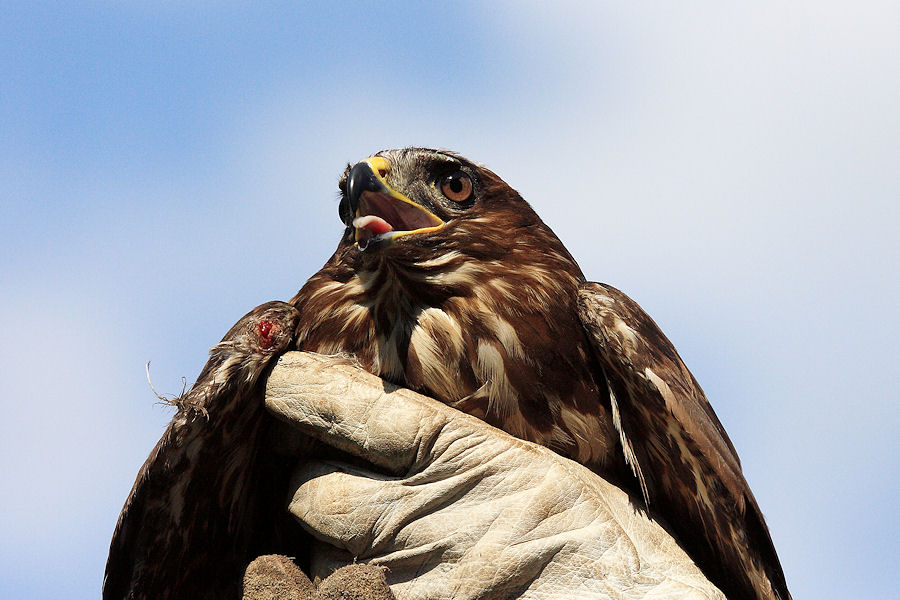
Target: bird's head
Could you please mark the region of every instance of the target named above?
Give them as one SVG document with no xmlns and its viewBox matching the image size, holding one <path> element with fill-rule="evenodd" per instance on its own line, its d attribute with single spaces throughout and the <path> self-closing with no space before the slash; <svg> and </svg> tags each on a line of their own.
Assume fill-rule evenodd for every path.
<svg viewBox="0 0 900 600">
<path fill-rule="evenodd" d="M 341 200 L 338 213 L 347 228 L 341 245 L 357 249 L 366 258 L 390 256 L 430 259 L 454 250 L 480 248 L 493 258 L 510 251 L 526 230 L 546 229 L 550 237 L 555 238 L 521 196 L 494 173 L 452 152 L 419 148 L 382 151 L 348 167 L 340 181 Z"/>
</svg>

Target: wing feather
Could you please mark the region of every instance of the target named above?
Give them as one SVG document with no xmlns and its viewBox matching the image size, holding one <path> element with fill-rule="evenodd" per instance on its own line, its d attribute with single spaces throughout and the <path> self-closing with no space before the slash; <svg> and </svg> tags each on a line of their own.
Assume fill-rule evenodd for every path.
<svg viewBox="0 0 900 600">
<path fill-rule="evenodd" d="M 620 436 L 625 458 L 635 475 L 649 507 L 668 523 L 674 534 L 729 598 L 791 598 L 764 519 L 743 475 L 737 453 L 702 390 L 669 341 L 650 317 L 632 300 L 614 287 L 592 282 L 581 285 L 578 295 L 578 312 L 608 381 L 615 424 Z"/>
</svg>

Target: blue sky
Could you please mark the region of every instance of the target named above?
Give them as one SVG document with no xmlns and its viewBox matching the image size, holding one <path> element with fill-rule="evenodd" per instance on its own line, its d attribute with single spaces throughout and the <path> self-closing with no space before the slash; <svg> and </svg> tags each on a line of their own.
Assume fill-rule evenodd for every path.
<svg viewBox="0 0 900 600">
<path fill-rule="evenodd" d="M 143 366 L 149 359 L 156 389 L 175 394 L 196 377 L 211 347 L 247 309 L 269 299 L 288 299 L 331 253 L 340 235 L 335 183 L 345 164 L 384 148 L 419 145 L 451 148 L 491 167 L 522 193 L 568 245 L 589 278 L 618 286 L 642 304 L 670 336 L 708 395 L 742 457 L 745 473 L 768 520 L 794 597 L 882 599 L 895 594 L 896 557 L 900 555 L 897 360 L 900 355 L 900 243 L 897 238 L 900 149 L 900 48 L 897 3 L 765 2 L 729 7 L 718 3 L 476 4 L 130 2 L 14 3 L 5 4 L 0 28 L 0 322 L 3 326 L 0 439 L 0 591 L 15 598 L 97 597 L 114 522 L 140 465 L 171 416 L 147 387 Z"/>
</svg>

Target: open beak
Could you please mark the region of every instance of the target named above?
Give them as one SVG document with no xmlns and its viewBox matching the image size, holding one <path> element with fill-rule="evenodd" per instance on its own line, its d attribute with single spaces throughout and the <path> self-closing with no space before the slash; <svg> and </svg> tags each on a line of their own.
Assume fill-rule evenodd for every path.
<svg viewBox="0 0 900 600">
<path fill-rule="evenodd" d="M 404 236 L 432 232 L 441 228 L 445 224 L 442 220 L 404 195 L 390 188 L 384 179 L 390 169 L 390 164 L 386 159 L 376 156 L 363 160 L 352 167 L 348 176 L 346 191 L 353 218 L 352 224 L 355 230 L 355 241 L 361 250 L 374 249 L 388 245 Z"/>
</svg>

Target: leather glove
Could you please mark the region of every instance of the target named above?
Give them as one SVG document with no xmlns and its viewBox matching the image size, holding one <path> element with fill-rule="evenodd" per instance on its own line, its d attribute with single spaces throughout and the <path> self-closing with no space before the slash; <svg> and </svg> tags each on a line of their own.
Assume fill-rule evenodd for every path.
<svg viewBox="0 0 900 600">
<path fill-rule="evenodd" d="M 283 355 L 267 380 L 266 409 L 291 426 L 333 447 L 363 459 L 365 463 L 336 459 L 301 461 L 294 475 L 290 511 L 317 541 L 311 575 L 323 578 L 339 567 L 359 562 L 386 568 L 386 579 L 397 599 L 504 598 L 725 599 L 663 528 L 649 518 L 628 495 L 581 465 L 534 444 L 525 442 L 434 400 L 390 384 L 342 360 L 309 353 L 293 352 Z"/>
</svg>

